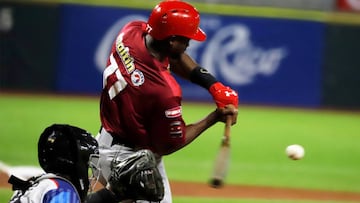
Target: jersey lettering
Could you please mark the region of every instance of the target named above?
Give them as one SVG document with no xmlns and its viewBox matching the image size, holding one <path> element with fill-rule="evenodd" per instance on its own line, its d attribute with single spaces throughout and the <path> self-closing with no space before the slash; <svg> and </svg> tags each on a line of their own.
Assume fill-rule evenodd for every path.
<svg viewBox="0 0 360 203">
<path fill-rule="evenodd" d="M 122 43 L 124 33 L 121 33 L 118 37 L 116 41 L 116 49 L 119 56 L 123 63 L 126 70 L 128 74 L 130 74 L 135 70 L 135 66 L 133 56 L 132 58 L 129 52 L 129 48 L 124 45 L 123 42 Z"/>
</svg>

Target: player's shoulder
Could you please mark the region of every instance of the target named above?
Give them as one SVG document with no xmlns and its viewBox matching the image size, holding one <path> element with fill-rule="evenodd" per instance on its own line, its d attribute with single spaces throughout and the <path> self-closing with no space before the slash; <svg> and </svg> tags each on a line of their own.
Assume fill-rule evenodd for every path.
<svg viewBox="0 0 360 203">
<path fill-rule="evenodd" d="M 53 174 L 45 174 L 33 180 L 33 181 L 29 182 L 30 186 L 24 191 L 19 190 L 14 192 L 13 196 L 10 202 L 37 202 L 41 203 L 60 202 L 64 202 L 63 200 L 67 200 L 65 202 L 69 202 L 80 203 L 80 198 L 77 192 L 75 187 L 67 180 L 61 177 L 57 176 Z"/>
<path fill-rule="evenodd" d="M 57 190 L 72 192 L 78 193 L 77 192 L 75 186 L 68 180 L 60 176 L 59 176 L 52 174 L 48 174 L 43 176 L 38 180 L 39 187 L 42 188 L 43 188 L 44 191 Z"/>
<path fill-rule="evenodd" d="M 47 192 L 44 195 L 44 203 L 51 202 L 60 202 L 66 200 L 68 200 L 64 202 L 69 202 L 80 203 L 80 198 L 78 193 L 75 187 L 71 182 L 64 178 L 60 177 L 56 176 L 58 177 L 52 177 L 44 180 L 42 181 L 47 182 L 47 186 L 48 185 L 53 189 L 47 188 Z M 46 185 L 46 184 L 45 182 L 44 185 Z"/>
<path fill-rule="evenodd" d="M 58 188 L 64 189 L 67 190 L 76 190 L 72 183 L 69 181 L 63 178 L 57 177 L 55 178 L 50 178 L 49 180 L 54 182 L 54 184 L 56 184 Z"/>
<path fill-rule="evenodd" d="M 146 30 L 146 22 L 142 21 L 134 20 L 136 21 L 131 21 L 124 25 L 123 30 L 124 31 L 134 31 L 145 32 Z"/>
</svg>

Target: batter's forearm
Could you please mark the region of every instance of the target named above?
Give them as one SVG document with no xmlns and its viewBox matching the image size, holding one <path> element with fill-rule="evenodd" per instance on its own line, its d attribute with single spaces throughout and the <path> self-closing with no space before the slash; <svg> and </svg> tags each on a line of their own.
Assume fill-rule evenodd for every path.
<svg viewBox="0 0 360 203">
<path fill-rule="evenodd" d="M 170 62 L 171 71 L 184 78 L 208 90 L 214 83 L 218 82 L 216 78 L 205 69 L 195 62 L 190 56 L 185 53 L 184 53 L 179 56 L 179 57 L 175 59 L 171 59 Z"/>
<path fill-rule="evenodd" d="M 202 133 L 207 129 L 212 126 L 220 120 L 217 119 L 219 119 L 216 111 L 214 111 L 211 113 L 203 119 L 195 123 L 187 125 L 186 128 L 186 138 L 185 145 L 189 144 L 190 143 L 198 137 Z"/>
<path fill-rule="evenodd" d="M 179 144 L 171 145 L 170 143 L 165 145 L 161 145 L 164 147 L 160 150 L 158 150 L 162 156 L 163 155 L 170 154 L 174 152 L 179 150 L 192 142 L 206 130 L 215 124 L 220 121 L 223 123 L 229 114 L 232 118 L 232 124 L 236 124 L 237 110 L 233 105 L 228 105 L 223 108 L 218 108 L 214 111 L 207 115 L 206 117 L 199 121 L 195 123 L 187 125 L 185 130 L 186 130 L 185 140 L 183 144 Z"/>
<path fill-rule="evenodd" d="M 184 53 L 182 53 L 178 58 L 174 59 L 170 59 L 170 67 L 171 71 L 185 79 L 190 80 L 190 74 L 195 68 L 199 66 L 188 54 Z"/>
<path fill-rule="evenodd" d="M 170 154 L 181 149 L 192 142 L 194 140 L 203 132 L 214 124 L 219 121 L 216 111 L 214 111 L 207 116 L 203 119 L 195 123 L 187 125 L 186 128 L 186 134 L 185 141 L 183 144 L 173 145 L 171 146 L 170 144 L 166 145 L 165 144 L 166 148 L 164 148 L 160 151 L 161 155 L 165 155 Z"/>
</svg>

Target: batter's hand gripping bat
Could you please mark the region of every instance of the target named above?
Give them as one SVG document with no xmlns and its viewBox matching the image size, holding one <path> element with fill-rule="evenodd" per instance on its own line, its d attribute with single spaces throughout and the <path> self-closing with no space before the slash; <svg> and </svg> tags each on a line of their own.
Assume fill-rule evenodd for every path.
<svg viewBox="0 0 360 203">
<path fill-rule="evenodd" d="M 220 148 L 217 155 L 215 162 L 213 175 L 212 176 L 210 182 L 210 186 L 216 188 L 223 186 L 225 177 L 226 177 L 229 165 L 230 159 L 230 130 L 232 122 L 232 120 L 231 116 L 227 116 L 226 120 L 224 133 Z"/>
</svg>

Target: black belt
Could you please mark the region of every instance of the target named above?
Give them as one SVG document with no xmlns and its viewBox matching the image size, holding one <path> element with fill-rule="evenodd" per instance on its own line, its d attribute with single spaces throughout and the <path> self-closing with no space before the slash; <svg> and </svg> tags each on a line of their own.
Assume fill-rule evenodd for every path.
<svg viewBox="0 0 360 203">
<path fill-rule="evenodd" d="M 111 146 L 112 145 L 119 145 L 131 148 L 135 148 L 135 145 L 127 140 L 115 135 L 115 136 L 111 134 L 110 134 L 113 138 Z"/>
<path fill-rule="evenodd" d="M 112 140 L 111 146 L 115 145 L 119 145 L 131 148 L 135 148 L 135 144 L 131 143 L 130 141 L 125 139 L 122 137 L 118 135 L 110 134 L 112 133 L 105 131 L 110 135 L 111 135 L 113 139 Z M 103 127 L 101 126 L 99 131 L 101 135 L 101 131 L 103 130 Z"/>
</svg>

